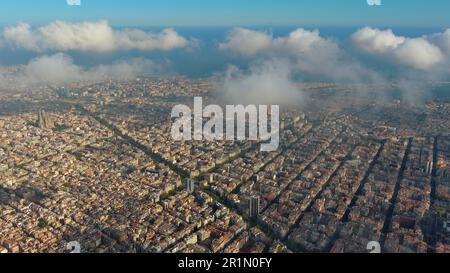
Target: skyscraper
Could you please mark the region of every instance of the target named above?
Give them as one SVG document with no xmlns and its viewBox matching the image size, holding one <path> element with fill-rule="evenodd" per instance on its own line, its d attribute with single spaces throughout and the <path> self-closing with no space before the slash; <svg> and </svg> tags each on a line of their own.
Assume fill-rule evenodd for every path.
<svg viewBox="0 0 450 273">
<path fill-rule="evenodd" d="M 44 110 L 40 110 L 38 113 L 38 120 L 37 124 L 39 128 L 44 129 L 53 129 L 54 127 L 54 123 L 50 117 Z"/>
<path fill-rule="evenodd" d="M 186 182 L 186 191 L 189 193 L 193 193 L 195 190 L 195 184 L 194 180 L 190 179 L 187 179 Z"/>
<path fill-rule="evenodd" d="M 426 165 L 426 171 L 425 169 L 426 174 L 431 175 L 433 171 L 433 163 L 432 161 L 428 161 Z"/>
<path fill-rule="evenodd" d="M 260 197 L 258 196 L 251 196 L 248 202 L 249 202 L 248 206 L 249 212 L 248 212 L 250 217 L 253 218 L 258 216 L 260 212 Z"/>
</svg>

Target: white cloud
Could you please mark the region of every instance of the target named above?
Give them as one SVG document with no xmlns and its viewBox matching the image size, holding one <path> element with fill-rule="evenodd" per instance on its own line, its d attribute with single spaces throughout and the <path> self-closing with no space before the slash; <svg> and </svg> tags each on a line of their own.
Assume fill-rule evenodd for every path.
<svg viewBox="0 0 450 273">
<path fill-rule="evenodd" d="M 274 38 L 273 36 L 266 33 L 247 29 L 235 28 L 228 35 L 225 42 L 219 45 L 221 49 L 231 51 L 248 57 L 273 58 L 286 58 L 292 61 L 291 69 L 293 73 L 299 73 L 310 74 L 337 81 L 349 81 L 354 82 L 365 81 L 378 81 L 381 77 L 376 73 L 364 67 L 358 62 L 346 54 L 334 40 L 325 38 L 320 35 L 319 30 L 311 31 L 300 28 L 293 31 L 288 35 Z"/>
<path fill-rule="evenodd" d="M 42 49 L 60 50 L 65 51 L 69 50 L 101 52 L 114 50 L 117 46 L 114 32 L 106 21 L 77 23 L 73 24 L 60 21 L 56 21 L 38 29 L 34 34 L 39 42 Z"/>
<path fill-rule="evenodd" d="M 444 56 L 438 47 L 430 43 L 426 40 L 421 38 L 417 38 L 415 39 L 408 39 L 400 46 L 393 52 L 396 61 L 401 64 L 421 70 L 427 70 L 440 63 L 444 61 Z"/>
<path fill-rule="evenodd" d="M 275 38 L 271 35 L 265 32 L 257 31 L 241 28 L 235 28 L 228 33 L 225 42 L 220 44 L 218 48 L 225 50 L 229 50 L 236 53 L 248 56 L 256 55 L 262 53 L 275 55 L 300 54 L 309 53 L 316 50 L 321 50 L 326 48 L 329 50 L 336 50 L 337 46 L 333 41 L 322 38 L 317 30 L 315 31 L 310 31 L 300 28 L 293 31 L 286 37 L 279 37 Z"/>
<path fill-rule="evenodd" d="M 227 50 L 244 56 L 262 59 L 266 58 L 287 58 L 292 61 L 291 69 L 293 73 L 299 73 L 303 75 L 312 75 L 338 82 L 386 83 L 387 81 L 382 74 L 363 64 L 351 51 L 343 50 L 336 41 L 322 37 L 318 31 L 311 31 L 300 28 L 293 31 L 286 36 L 276 37 L 266 32 L 239 28 L 235 28 L 227 36 L 225 41 L 218 46 L 223 50 Z M 429 36 L 412 38 L 396 35 L 390 30 L 383 30 L 367 27 L 359 30 L 351 36 L 351 40 L 361 51 L 376 56 L 401 68 L 409 68 L 413 70 L 437 73 L 443 73 L 449 67 L 450 47 L 450 30 Z M 400 71 L 398 76 L 400 77 L 407 72 Z"/>
<path fill-rule="evenodd" d="M 268 50 L 272 47 L 273 41 L 273 37 L 267 33 L 254 31 L 242 28 L 233 28 L 228 34 L 226 38 L 226 42 L 219 45 L 220 49 L 229 50 L 239 53 L 239 54 L 251 56 Z"/>
<path fill-rule="evenodd" d="M 189 41 L 180 35 L 173 29 L 165 29 L 159 33 L 151 33 L 136 29 L 115 30 L 105 21 L 93 22 L 71 23 L 60 21 L 56 21 L 44 26 L 33 30 L 29 24 L 21 23 L 15 26 L 6 27 L 3 32 L 2 37 L 3 43 L 15 48 L 41 52 L 46 50 L 67 51 L 108 52 L 118 50 L 140 50 L 144 51 L 157 50 L 171 50 L 177 48 L 182 48 L 188 46 Z"/>
<path fill-rule="evenodd" d="M 446 55 L 450 57 L 450 29 L 448 29 L 445 32 L 441 33 L 437 33 L 427 37 L 428 39 L 429 40 L 441 48 L 441 49 Z"/>
<path fill-rule="evenodd" d="M 157 49 L 166 50 L 170 50 L 175 48 L 179 48 L 187 46 L 188 42 L 185 38 L 181 36 L 174 30 L 169 28 L 170 29 L 165 29 L 160 33 L 157 34 L 149 33 L 139 30 L 135 30 L 131 29 L 117 32 L 115 35 L 117 47 L 121 49 L 137 49 L 145 51 Z"/>
<path fill-rule="evenodd" d="M 334 52 L 338 51 L 338 45 L 332 41 L 321 37 L 319 31 L 310 31 L 300 28 L 290 33 L 287 37 L 282 37 L 276 38 L 273 42 L 273 49 L 282 52 L 286 52 L 300 54 L 308 53 L 320 50 L 325 50 L 329 52 L 331 51 Z"/>
<path fill-rule="evenodd" d="M 45 55 L 32 60 L 28 64 L 24 66 L 22 71 L 19 73 L 18 78 L 19 82 L 42 83 L 53 83 L 58 84 L 66 82 L 73 82 L 82 80 L 86 76 L 84 71 L 78 66 L 74 64 L 71 58 L 63 54 L 54 54 L 56 55 L 49 56 Z"/>
<path fill-rule="evenodd" d="M 359 30 L 352 35 L 352 41 L 357 44 L 359 48 L 367 52 L 372 53 L 377 53 L 382 54 L 395 49 L 399 46 L 405 42 L 406 38 L 397 36 L 390 29 L 382 31 L 380 30 L 367 27 Z"/>
<path fill-rule="evenodd" d="M 85 81 L 94 81 L 103 79 L 106 77 L 111 77 L 125 79 L 132 78 L 144 74 L 151 74 L 160 72 L 162 68 L 158 65 L 149 60 L 139 58 L 125 61 L 120 61 L 112 64 L 96 66 L 92 68 L 84 68 L 74 63 L 70 57 L 62 53 L 58 53 L 53 55 L 44 55 L 31 60 L 29 63 L 22 66 L 19 71 L 13 74 L 3 75 L 0 72 L 0 84 L 5 85 L 12 84 L 13 87 L 28 87 L 43 84 L 64 84 Z"/>
<path fill-rule="evenodd" d="M 397 64 L 419 70 L 428 70 L 445 61 L 445 57 L 440 48 L 425 37 L 415 38 L 409 38 L 395 35 L 391 30 L 382 30 L 366 27 L 355 32 L 352 36 L 352 42 L 363 51 L 370 54 L 374 54 L 385 58 Z"/>
<path fill-rule="evenodd" d="M 2 39 L 4 45 L 8 44 L 13 47 L 17 48 L 21 48 L 29 50 L 36 51 L 40 50 L 38 43 L 39 43 L 38 38 L 32 31 L 30 25 L 24 23 L 20 23 L 16 26 L 12 27 L 6 27 L 4 30 Z"/>
<path fill-rule="evenodd" d="M 230 103 L 247 104 L 284 104 L 297 105 L 302 102 L 302 94 L 300 89 L 291 79 L 291 63 L 286 60 L 278 60 L 267 60 L 252 66 L 248 71 L 243 71 L 234 66 L 230 66 L 219 82 L 216 88 L 219 97 Z"/>
</svg>

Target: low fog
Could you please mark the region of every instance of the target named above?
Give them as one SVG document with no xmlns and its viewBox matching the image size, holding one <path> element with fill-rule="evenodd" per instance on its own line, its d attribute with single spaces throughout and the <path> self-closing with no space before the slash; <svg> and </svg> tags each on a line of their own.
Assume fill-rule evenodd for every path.
<svg viewBox="0 0 450 273">
<path fill-rule="evenodd" d="M 79 82 L 84 81 L 97 81 L 105 78 L 126 79 L 132 78 L 144 74 L 159 73 L 161 66 L 156 64 L 150 60 L 138 58 L 125 61 L 118 61 L 114 63 L 106 65 L 100 65 L 90 68 L 85 68 L 75 64 L 72 58 L 65 54 L 61 53 L 51 55 L 44 55 L 31 60 L 28 64 L 20 66 L 17 72 L 13 73 L 0 73 L 0 83 L 3 87 L 12 86 L 19 86 L 30 87 L 34 85 L 39 85 L 46 84 L 55 85 Z"/>
</svg>

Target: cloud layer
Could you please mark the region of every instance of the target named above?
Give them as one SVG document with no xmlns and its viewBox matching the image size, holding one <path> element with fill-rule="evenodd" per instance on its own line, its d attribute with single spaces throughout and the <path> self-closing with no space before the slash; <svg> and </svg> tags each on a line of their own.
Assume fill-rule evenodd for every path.
<svg viewBox="0 0 450 273">
<path fill-rule="evenodd" d="M 47 84 L 55 85 L 71 83 L 83 81 L 94 81 L 110 77 L 124 79 L 129 79 L 144 74 L 154 73 L 160 71 L 161 67 L 149 60 L 139 58 L 126 61 L 121 61 L 106 65 L 101 65 L 90 68 L 84 68 L 75 64 L 70 57 L 62 53 L 58 53 L 53 55 L 44 55 L 31 60 L 28 64 L 21 66 L 17 72 L 12 74 L 4 74 L 0 73 L 0 84 L 4 87 L 11 85 L 16 88 Z"/>
<path fill-rule="evenodd" d="M 339 76 L 340 70 L 349 70 L 349 66 L 357 67 L 360 72 L 362 67 L 361 62 L 356 60 L 353 53 L 342 49 L 337 41 L 320 36 L 319 30 L 311 31 L 300 28 L 295 30 L 283 37 L 275 37 L 270 33 L 240 28 L 235 28 L 229 32 L 224 42 L 219 45 L 219 49 L 230 51 L 248 57 L 267 57 L 280 56 L 296 58 L 302 71 L 309 72 L 316 72 L 328 75 L 326 68 L 331 66 L 338 78 L 345 78 L 344 74 Z M 380 30 L 375 28 L 365 27 L 352 34 L 351 41 L 359 50 L 367 54 L 373 55 L 400 67 L 418 70 L 431 70 L 438 66 L 448 63 L 450 58 L 450 28 L 444 32 L 427 36 L 411 38 L 397 35 L 391 30 Z"/>
<path fill-rule="evenodd" d="M 273 68 L 267 60 L 288 60 L 283 62 L 277 62 L 276 70 L 284 71 L 282 75 L 288 75 L 287 79 L 297 78 L 301 80 L 312 76 L 319 81 L 331 81 L 339 83 L 361 83 L 357 89 L 361 91 L 359 95 L 363 96 L 369 92 L 379 92 L 381 96 L 392 88 L 392 82 L 408 101 L 429 89 L 426 83 L 442 80 L 448 80 L 450 73 L 450 29 L 444 32 L 426 36 L 413 38 L 397 35 L 391 30 L 380 30 L 375 28 L 365 27 L 352 34 L 349 43 L 345 41 L 339 41 L 321 36 L 318 30 L 312 31 L 300 28 L 293 31 L 287 35 L 276 37 L 268 32 L 239 28 L 232 29 L 225 38 L 224 42 L 219 44 L 219 49 L 239 55 L 254 63 L 250 68 L 248 73 L 241 72 L 238 77 L 225 76 L 223 90 L 241 90 L 243 95 L 250 88 L 248 82 L 258 81 L 265 82 L 263 78 L 271 79 L 270 75 L 277 72 L 265 73 Z M 375 57 L 376 61 L 361 57 L 361 54 L 355 54 L 355 48 L 364 54 Z M 260 95 L 265 96 L 264 87 L 254 84 L 261 90 Z M 370 86 L 377 86 L 374 91 Z M 229 95 L 230 91 L 224 93 Z"/>
<path fill-rule="evenodd" d="M 364 86 L 375 86 L 379 89 L 390 88 L 392 82 L 397 83 L 400 89 L 411 90 L 411 85 L 415 86 L 418 92 L 426 89 L 423 83 L 450 78 L 450 29 L 443 32 L 419 37 L 407 37 L 395 34 L 391 29 L 383 30 L 367 27 L 359 30 L 352 34 L 349 40 L 340 41 L 322 36 L 318 30 L 296 29 L 284 36 L 276 36 L 270 32 L 241 28 L 233 28 L 218 46 L 219 52 L 213 51 L 208 54 L 225 54 L 220 61 L 238 60 L 234 58 L 226 59 L 230 54 L 239 56 L 239 62 L 248 69 L 241 69 L 231 65 L 222 74 L 221 85 L 216 88 L 231 99 L 260 101 L 267 97 L 266 104 L 278 101 L 297 101 L 299 92 L 295 82 L 304 80 L 331 81 L 339 83 L 360 83 Z M 114 76 L 133 77 L 144 72 L 160 71 L 158 65 L 146 59 L 137 59 L 98 66 L 87 69 L 79 66 L 67 55 L 53 52 L 63 52 L 75 56 L 71 51 L 78 51 L 88 53 L 134 50 L 146 51 L 155 50 L 167 50 L 196 45 L 196 40 L 182 37 L 172 29 L 166 29 L 158 33 L 151 33 L 136 29 L 117 30 L 110 27 L 106 21 L 78 23 L 69 23 L 57 21 L 39 28 L 33 28 L 24 23 L 5 28 L 0 35 L 0 46 L 29 50 L 43 55 L 32 60 L 21 68 L 14 81 L 27 83 L 64 82 L 98 78 L 104 76 Z M 0 74 L 0 81 L 6 82 L 7 75 Z M 182 58 L 175 60 L 185 65 Z M 209 56 L 205 54 L 204 58 L 209 62 Z M 362 55 L 372 56 L 375 58 L 367 58 Z M 184 53 L 191 54 L 192 50 Z"/>
<path fill-rule="evenodd" d="M 189 45 L 189 41 L 174 30 L 170 28 L 165 29 L 159 33 L 153 33 L 147 32 L 137 29 L 114 30 L 106 21 L 93 22 L 71 23 L 59 21 L 55 21 L 45 26 L 34 29 L 28 24 L 24 23 L 19 23 L 18 25 L 6 27 L 0 37 L 0 45 L 7 46 L 18 49 L 22 49 L 39 52 L 51 50 L 52 51 L 72 51 L 95 52 L 109 52 L 119 50 L 140 50 L 144 51 L 159 50 L 170 50 L 185 47 Z"/>
<path fill-rule="evenodd" d="M 379 80 L 379 75 L 375 72 L 365 67 L 346 52 L 342 50 L 336 41 L 322 37 L 317 30 L 311 31 L 300 28 L 293 31 L 286 36 L 276 37 L 269 33 L 239 28 L 234 28 L 227 36 L 225 42 L 219 45 L 219 49 L 230 51 L 244 56 L 248 58 L 286 58 L 290 60 L 292 72 L 317 76 L 327 80 L 351 82 L 358 82 L 362 80 L 374 82 Z"/>
<path fill-rule="evenodd" d="M 382 30 L 366 27 L 354 33 L 351 38 L 353 43 L 364 52 L 382 57 L 396 64 L 418 70 L 429 70 L 448 61 L 450 54 L 450 29 L 444 33 L 440 33 L 427 37 L 409 38 L 395 35 L 391 30 Z"/>
<path fill-rule="evenodd" d="M 234 66 L 230 66 L 216 87 L 217 94 L 220 98 L 229 103 L 238 104 L 272 104 L 295 105 L 301 104 L 302 93 L 300 89 L 291 78 L 291 74 L 290 63 L 286 60 L 267 60 L 252 66 L 248 71 L 244 71 Z"/>
<path fill-rule="evenodd" d="M 241 28 L 234 28 L 227 34 L 226 41 L 220 44 L 219 49 L 228 50 L 247 56 L 252 56 L 260 54 L 278 54 L 282 55 L 289 54 L 300 54 L 309 53 L 315 50 L 325 50 L 335 52 L 338 50 L 337 44 L 330 40 L 321 37 L 318 31 L 310 31 L 300 28 L 295 30 L 285 37 L 274 38 L 272 34 L 265 32 L 258 31 Z"/>
</svg>

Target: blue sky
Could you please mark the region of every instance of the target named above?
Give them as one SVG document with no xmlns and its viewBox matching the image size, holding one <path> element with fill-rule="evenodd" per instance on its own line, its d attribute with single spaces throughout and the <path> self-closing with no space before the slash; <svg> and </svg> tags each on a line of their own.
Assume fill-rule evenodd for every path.
<svg viewBox="0 0 450 273">
<path fill-rule="evenodd" d="M 0 11 L 0 25 L 10 25 L 22 21 L 37 25 L 44 24 L 56 20 L 81 21 L 106 19 L 114 26 L 300 26 L 361 26 L 366 25 L 392 27 L 450 27 L 450 1 L 444 0 L 382 0 L 382 7 L 369 7 L 365 0 L 194 0 L 82 0 L 82 5 L 78 7 L 68 6 L 65 0 L 2 0 Z"/>
</svg>

